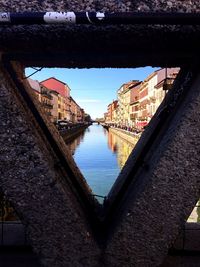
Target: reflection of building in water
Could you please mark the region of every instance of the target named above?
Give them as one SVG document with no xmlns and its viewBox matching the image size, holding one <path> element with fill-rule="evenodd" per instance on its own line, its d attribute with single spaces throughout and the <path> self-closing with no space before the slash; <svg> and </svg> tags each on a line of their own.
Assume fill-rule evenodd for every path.
<svg viewBox="0 0 200 267">
<path fill-rule="evenodd" d="M 126 162 L 128 158 L 134 147 L 134 145 L 126 141 L 120 137 L 113 133 L 109 131 L 108 134 L 108 145 L 111 150 L 116 153 L 117 153 L 117 158 L 118 164 L 120 168 L 121 169 L 122 169 Z"/>
<path fill-rule="evenodd" d="M 83 139 L 85 134 L 85 131 L 82 133 L 71 142 L 66 144 L 68 145 L 66 146 L 68 146 L 70 150 L 72 155 L 74 155 L 76 148 L 79 146 Z"/>
<path fill-rule="evenodd" d="M 117 152 L 118 148 L 117 146 L 117 142 L 116 138 L 117 136 L 112 133 L 108 131 L 108 145 L 112 152 L 115 152 L 113 153 Z"/>
</svg>

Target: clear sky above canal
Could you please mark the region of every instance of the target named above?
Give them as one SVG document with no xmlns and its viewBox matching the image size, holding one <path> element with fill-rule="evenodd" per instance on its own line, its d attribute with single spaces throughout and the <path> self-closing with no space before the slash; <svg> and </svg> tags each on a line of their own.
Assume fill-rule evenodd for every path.
<svg viewBox="0 0 200 267">
<path fill-rule="evenodd" d="M 111 68 L 99 69 L 76 69 L 54 68 L 45 68 L 31 77 L 33 79 L 40 81 L 44 80 L 50 77 L 54 77 L 66 83 L 71 89 L 71 95 L 80 106 L 85 109 L 86 112 L 90 114 L 93 119 L 99 117 L 103 117 L 103 113 L 107 111 L 107 105 L 117 98 L 117 94 L 116 92 L 120 87 L 124 83 L 128 82 L 132 80 L 143 80 L 157 68 L 146 67 L 145 68 L 125 69 L 115 69 Z M 26 70 L 26 76 L 27 76 L 36 71 L 28 67 Z"/>
</svg>

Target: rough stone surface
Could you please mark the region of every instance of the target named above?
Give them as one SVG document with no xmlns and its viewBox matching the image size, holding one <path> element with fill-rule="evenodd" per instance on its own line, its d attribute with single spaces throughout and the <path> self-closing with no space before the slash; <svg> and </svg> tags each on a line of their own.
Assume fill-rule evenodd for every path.
<svg viewBox="0 0 200 267">
<path fill-rule="evenodd" d="M 69 187 L 63 180 L 63 176 L 55 166 L 56 158 L 51 148 L 37 126 L 27 108 L 16 94 L 16 88 L 1 65 L 0 75 L 0 186 L 11 201 L 18 212 L 23 223 L 27 225 L 32 245 L 45 266 L 150 266 L 154 267 L 162 263 L 168 248 L 171 245 L 199 197 L 199 155 L 200 141 L 199 137 L 200 121 L 200 78 L 199 78 L 165 134 L 163 140 L 152 153 L 149 168 L 144 169 L 141 174 L 142 186 L 136 195 L 131 194 L 131 188 L 127 193 L 128 197 L 123 208 L 123 212 L 116 220 L 116 225 L 110 232 L 106 248 L 100 248 L 96 242 L 85 212 L 77 198 Z M 119 67 L 142 66 L 147 64 L 164 66 L 168 65 L 175 66 L 198 61 L 200 42 L 200 28 L 189 26 L 122 26 L 113 26 L 97 27 L 93 25 L 87 26 L 33 26 L 0 27 L 0 50 L 3 55 L 20 61 L 25 65 L 84 67 L 99 67 L 112 66 Z M 43 11 L 58 10 L 93 11 L 97 10 L 108 11 L 145 11 L 200 12 L 200 1 L 100 1 L 17 1 L 0 1 L 0 11 Z M 70 157 L 66 156 L 75 172 L 75 167 Z M 66 150 L 62 140 L 56 140 Z M 129 170 L 133 166 L 130 161 Z"/>
<path fill-rule="evenodd" d="M 31 116 L 28 117 L 28 112 L 17 99 L 15 94 L 16 90 L 15 86 L 10 81 L 1 67 L 0 77 L 1 81 L 0 96 L 0 162 L 0 186 L 19 214 L 20 219 L 27 227 L 32 246 L 40 257 L 45 266 L 89 266 L 89 264 L 95 266 L 99 253 L 98 247 L 94 240 L 87 220 L 80 205 L 74 195 L 69 188 L 64 182 L 62 176 L 55 167 L 55 160 L 54 156 L 50 154 L 51 149 L 47 143 L 45 144 L 34 125 L 34 121 L 30 120 Z"/>
<path fill-rule="evenodd" d="M 13 57 L 21 61 L 26 65 L 44 66 L 89 67 L 127 67 L 151 65 L 158 66 L 164 66 L 168 65 L 179 66 L 192 61 L 196 60 L 200 45 L 200 27 L 194 26 L 170 26 L 132 25 L 105 26 L 83 25 L 61 26 L 50 25 L 40 26 L 36 25 L 30 26 L 21 26 L 4 26 L 0 27 L 0 50 L 11 53 Z M 200 11 L 200 1 L 139 1 L 125 1 L 120 0 L 110 1 L 100 1 L 96 0 L 84 1 L 19 1 L 1 1 L 0 6 L 0 11 L 61 11 L 65 10 L 80 11 L 127 11 L 146 12 L 150 11 L 157 12 L 196 12 Z"/>
<path fill-rule="evenodd" d="M 189 216 L 199 197 L 200 180 L 199 179 L 199 152 L 200 142 L 199 133 L 200 121 L 199 117 L 200 107 L 200 75 L 193 85 L 189 94 L 179 109 L 170 126 L 166 131 L 161 143 L 147 154 L 143 160 L 149 165 L 144 167 L 138 175 L 138 183 L 133 184 L 129 187 L 129 191 L 122 209 L 117 220 L 118 225 L 110 238 L 107 251 L 107 261 L 115 266 L 159 266 L 164 258 L 168 249 L 173 243 L 177 234 L 184 226 L 185 222 Z M 129 173 L 133 165 L 134 151 L 126 164 L 124 172 Z"/>
<path fill-rule="evenodd" d="M 141 175 L 141 185 L 136 195 L 131 194 L 135 189 L 131 186 L 128 191 L 126 200 L 122 210 L 112 223 L 113 227 L 106 242 L 106 247 L 100 249 L 95 240 L 84 211 L 69 187 L 63 181 L 62 176 L 54 166 L 54 155 L 49 153 L 51 149 L 39 133 L 26 107 L 16 95 L 16 89 L 2 68 L 1 73 L 0 108 L 1 126 L 0 150 L 1 174 L 0 184 L 7 197 L 12 201 L 22 220 L 27 226 L 31 242 L 35 250 L 41 258 L 44 266 L 159 266 L 165 257 L 167 252 L 194 206 L 199 195 L 199 131 L 200 75 L 196 81 L 165 134 L 163 140 L 151 154 L 148 169 L 143 169 Z M 130 157 L 127 168 L 132 169 L 131 158 Z"/>
</svg>

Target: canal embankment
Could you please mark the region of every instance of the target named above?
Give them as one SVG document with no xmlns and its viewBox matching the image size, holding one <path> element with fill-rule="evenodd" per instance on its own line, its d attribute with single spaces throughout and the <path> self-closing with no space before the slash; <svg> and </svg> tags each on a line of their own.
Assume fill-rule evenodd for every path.
<svg viewBox="0 0 200 267">
<path fill-rule="evenodd" d="M 85 129 L 89 127 L 90 125 L 91 124 L 88 124 L 84 125 L 77 126 L 71 127 L 73 128 L 59 130 L 60 133 L 66 143 L 68 143 L 72 141 L 76 138 L 82 133 L 86 130 Z"/>
<path fill-rule="evenodd" d="M 141 135 L 142 134 L 137 134 L 123 129 L 117 128 L 111 126 L 111 127 L 108 128 L 108 132 L 109 131 L 117 135 L 126 141 L 134 145 L 136 144 L 136 143 L 139 139 Z"/>
</svg>

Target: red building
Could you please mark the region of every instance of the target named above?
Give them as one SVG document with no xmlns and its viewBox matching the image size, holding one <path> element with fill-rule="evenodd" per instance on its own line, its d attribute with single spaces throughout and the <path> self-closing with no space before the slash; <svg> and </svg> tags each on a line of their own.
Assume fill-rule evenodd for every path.
<svg viewBox="0 0 200 267">
<path fill-rule="evenodd" d="M 70 90 L 69 86 L 65 83 L 53 77 L 51 77 L 39 83 L 45 86 L 47 88 L 51 90 L 53 90 L 57 92 L 62 96 L 65 97 L 69 97 L 70 95 Z"/>
<path fill-rule="evenodd" d="M 62 103 L 59 103 L 58 106 L 62 106 L 61 110 L 59 112 L 61 119 L 65 119 L 69 121 L 70 119 L 71 114 L 70 113 L 70 90 L 69 86 L 65 83 L 53 77 L 51 77 L 47 79 L 39 83 L 44 86 L 50 90 L 56 91 L 63 99 Z"/>
</svg>

